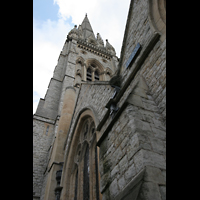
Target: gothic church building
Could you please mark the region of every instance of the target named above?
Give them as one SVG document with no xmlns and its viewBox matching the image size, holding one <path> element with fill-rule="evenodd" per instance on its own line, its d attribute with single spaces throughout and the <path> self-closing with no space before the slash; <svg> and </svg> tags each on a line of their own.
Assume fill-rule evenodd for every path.
<svg viewBox="0 0 200 200">
<path fill-rule="evenodd" d="M 166 0 L 131 0 L 125 29 L 120 58 L 116 56 L 115 50 L 108 40 L 104 41 L 99 33 L 95 36 L 87 15 L 83 20 L 82 24 L 73 28 L 68 34 L 50 82 L 44 99 L 40 99 L 37 109 L 33 117 L 33 199 L 48 200 L 166 200 L 166 194 L 166 61 Z"/>
</svg>

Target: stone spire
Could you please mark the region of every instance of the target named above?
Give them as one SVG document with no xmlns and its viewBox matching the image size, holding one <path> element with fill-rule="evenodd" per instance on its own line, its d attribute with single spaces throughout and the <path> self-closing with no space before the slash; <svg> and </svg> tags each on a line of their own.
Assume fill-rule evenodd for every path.
<svg viewBox="0 0 200 200">
<path fill-rule="evenodd" d="M 95 36 L 92 29 L 91 25 L 88 19 L 87 14 L 86 14 L 84 19 L 81 25 L 82 29 L 82 31 L 84 39 L 86 39 L 92 36 L 94 39 L 95 37 Z"/>
</svg>

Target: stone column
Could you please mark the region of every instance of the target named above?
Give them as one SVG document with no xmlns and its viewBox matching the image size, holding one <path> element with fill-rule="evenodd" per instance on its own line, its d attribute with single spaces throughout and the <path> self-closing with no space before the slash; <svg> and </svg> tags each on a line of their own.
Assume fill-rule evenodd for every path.
<svg viewBox="0 0 200 200">
<path fill-rule="evenodd" d="M 85 81 L 86 81 L 86 72 L 87 74 L 86 64 L 84 62 L 84 65 L 82 67 L 82 80 Z"/>
<path fill-rule="evenodd" d="M 76 63 L 75 78 L 74 83 L 74 87 L 80 87 L 82 74 L 81 63 L 79 62 Z"/>
<path fill-rule="evenodd" d="M 55 196 L 54 191 L 57 186 L 56 181 L 56 172 L 59 170 L 60 166 L 59 166 L 62 161 L 63 163 L 64 157 L 64 145 L 70 125 L 71 120 L 74 109 L 75 104 L 76 92 L 74 88 L 70 86 L 66 88 L 66 89 L 63 102 L 63 105 L 60 118 L 58 125 L 58 129 L 55 141 L 53 148 L 52 156 L 50 161 L 50 165 L 48 167 L 48 175 L 44 199 L 47 200 L 55 200 Z"/>
</svg>

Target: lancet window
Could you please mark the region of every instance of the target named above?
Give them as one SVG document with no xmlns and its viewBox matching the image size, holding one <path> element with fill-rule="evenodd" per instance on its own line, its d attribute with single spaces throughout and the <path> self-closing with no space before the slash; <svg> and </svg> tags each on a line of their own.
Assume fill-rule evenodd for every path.
<svg viewBox="0 0 200 200">
<path fill-rule="evenodd" d="M 89 64 L 91 65 L 87 68 L 86 79 L 86 81 L 99 81 L 103 79 L 100 79 L 100 75 L 99 70 L 97 66 L 93 64 Z"/>
</svg>

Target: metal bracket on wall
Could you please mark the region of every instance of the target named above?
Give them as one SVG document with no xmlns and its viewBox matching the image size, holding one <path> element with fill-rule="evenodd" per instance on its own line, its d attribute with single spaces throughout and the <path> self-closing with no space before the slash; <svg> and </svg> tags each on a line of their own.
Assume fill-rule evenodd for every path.
<svg viewBox="0 0 200 200">
<path fill-rule="evenodd" d="M 110 115 L 112 116 L 112 120 L 113 119 L 115 115 L 119 108 L 114 104 L 111 104 L 110 107 Z"/>
</svg>

